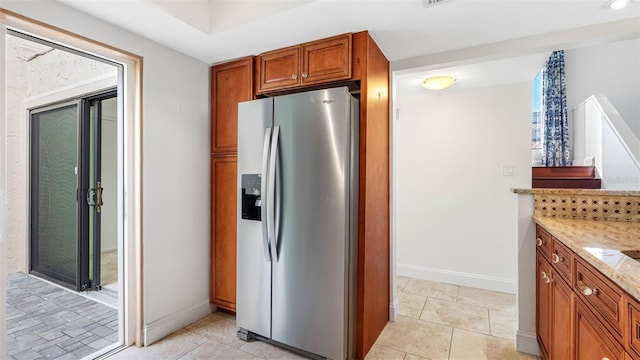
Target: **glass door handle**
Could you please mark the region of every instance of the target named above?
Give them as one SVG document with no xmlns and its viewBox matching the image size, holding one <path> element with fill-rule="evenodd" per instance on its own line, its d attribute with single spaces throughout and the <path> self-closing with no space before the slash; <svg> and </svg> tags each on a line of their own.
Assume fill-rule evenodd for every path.
<svg viewBox="0 0 640 360">
<path fill-rule="evenodd" d="M 99 213 L 101 212 L 101 208 L 103 204 L 102 197 L 103 189 L 101 186 L 101 181 L 98 181 L 96 184 L 96 196 L 95 205 L 97 213 Z"/>
<path fill-rule="evenodd" d="M 96 212 L 99 213 L 101 212 L 101 207 L 103 204 L 102 198 L 102 194 L 104 189 L 101 187 L 101 183 L 102 182 L 98 181 L 95 188 L 89 188 L 86 195 L 87 201 L 87 205 L 96 207 Z"/>
</svg>

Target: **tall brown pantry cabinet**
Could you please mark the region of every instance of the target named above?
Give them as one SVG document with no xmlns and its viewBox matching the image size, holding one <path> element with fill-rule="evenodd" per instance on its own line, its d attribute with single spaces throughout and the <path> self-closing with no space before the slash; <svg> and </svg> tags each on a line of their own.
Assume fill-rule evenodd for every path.
<svg viewBox="0 0 640 360">
<path fill-rule="evenodd" d="M 218 307 L 235 312 L 236 286 L 236 198 L 237 176 L 236 172 L 237 158 L 237 102 L 253 100 L 253 56 L 211 67 L 211 168 L 211 185 L 210 189 L 211 199 L 211 233 L 210 262 L 211 266 L 210 287 L 210 301 Z"/>
<path fill-rule="evenodd" d="M 357 303 L 356 326 L 356 350 L 358 359 L 363 359 L 388 321 L 390 298 L 389 278 L 390 274 L 389 203 L 389 62 L 366 30 L 358 33 L 349 33 L 274 50 L 251 57 L 213 66 L 211 70 L 211 251 L 211 302 L 221 308 L 230 311 L 235 311 L 236 231 L 237 102 L 263 97 L 329 87 L 348 86 L 360 97 L 360 146 Z"/>
</svg>

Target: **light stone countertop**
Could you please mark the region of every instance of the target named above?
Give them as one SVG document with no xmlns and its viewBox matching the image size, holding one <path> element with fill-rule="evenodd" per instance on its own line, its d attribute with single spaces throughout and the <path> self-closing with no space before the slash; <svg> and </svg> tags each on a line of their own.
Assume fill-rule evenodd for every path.
<svg viewBox="0 0 640 360">
<path fill-rule="evenodd" d="M 634 190 L 617 190 L 595 189 L 584 189 L 562 188 L 537 188 L 533 189 L 529 188 L 512 188 L 511 191 L 516 194 L 550 195 L 572 195 L 595 196 L 640 196 L 640 191 Z"/>
<path fill-rule="evenodd" d="M 607 221 L 579 220 L 534 216 L 534 222 L 545 228 L 549 233 L 571 249 L 628 293 L 640 301 L 640 262 L 620 252 L 624 250 L 640 250 L 640 223 L 629 222 Z"/>
</svg>

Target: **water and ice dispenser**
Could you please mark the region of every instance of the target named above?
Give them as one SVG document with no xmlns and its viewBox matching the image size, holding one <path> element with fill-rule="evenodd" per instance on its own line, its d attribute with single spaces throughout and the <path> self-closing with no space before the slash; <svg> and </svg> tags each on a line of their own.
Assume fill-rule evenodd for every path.
<svg viewBox="0 0 640 360">
<path fill-rule="evenodd" d="M 242 219 L 261 221 L 261 174 L 241 174 L 242 200 Z"/>
</svg>

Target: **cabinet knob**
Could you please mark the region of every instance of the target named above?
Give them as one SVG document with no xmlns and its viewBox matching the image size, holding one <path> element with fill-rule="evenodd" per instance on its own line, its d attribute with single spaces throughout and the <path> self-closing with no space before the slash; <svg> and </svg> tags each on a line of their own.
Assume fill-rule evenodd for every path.
<svg viewBox="0 0 640 360">
<path fill-rule="evenodd" d="M 552 262 L 557 264 L 558 263 L 561 261 L 564 261 L 564 258 L 559 256 L 557 253 L 553 253 L 552 256 Z"/>
<path fill-rule="evenodd" d="M 301 76 L 303 77 L 301 78 L 307 78 L 308 76 L 309 75 L 305 72 L 302 72 Z"/>
<path fill-rule="evenodd" d="M 546 272 L 543 271 L 542 273 L 542 277 L 545 281 L 546 284 L 550 283 L 552 281 Z"/>
<path fill-rule="evenodd" d="M 589 287 L 585 286 L 582 290 L 582 292 L 585 296 L 596 295 L 598 294 L 598 290 L 597 288 L 593 288 L 593 289 Z"/>
<path fill-rule="evenodd" d="M 536 240 L 536 245 L 538 246 L 542 246 L 543 243 L 542 239 L 538 237 Z"/>
<path fill-rule="evenodd" d="M 298 78 L 297 74 L 292 74 L 291 77 L 294 81 L 295 80 Z"/>
<path fill-rule="evenodd" d="M 603 357 L 602 360 L 611 360 L 609 358 L 605 357 Z"/>
</svg>

